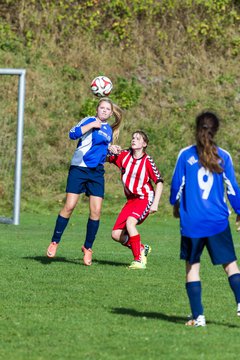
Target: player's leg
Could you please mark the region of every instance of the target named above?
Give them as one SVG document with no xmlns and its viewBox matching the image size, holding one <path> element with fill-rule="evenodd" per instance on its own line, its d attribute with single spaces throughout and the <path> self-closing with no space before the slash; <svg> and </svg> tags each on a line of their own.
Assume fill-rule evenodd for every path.
<svg viewBox="0 0 240 360">
<path fill-rule="evenodd" d="M 121 243 L 122 245 L 130 247 L 127 245 L 129 242 L 129 237 L 128 233 L 126 229 L 115 229 L 117 230 L 112 230 L 112 239 L 117 242 Z"/>
<path fill-rule="evenodd" d="M 133 251 L 134 261 L 132 265 L 139 267 L 139 263 L 141 263 L 141 268 L 146 268 L 147 258 L 148 254 L 150 253 L 151 249 L 149 245 L 144 245 L 141 243 L 141 239 L 140 235 L 137 230 L 136 226 L 144 222 L 148 216 L 149 212 L 152 202 L 147 199 L 141 199 L 137 198 L 130 201 L 129 215 L 126 222 L 126 226 L 129 236 L 129 241 L 131 245 L 132 253 Z"/>
<path fill-rule="evenodd" d="M 148 217 L 150 209 L 152 204 L 152 200 L 146 199 L 138 199 L 138 198 L 133 200 L 133 209 L 132 216 L 137 219 L 137 225 L 139 225 L 143 223 Z M 147 244 L 143 244 L 141 240 L 141 261 L 145 266 L 146 268 L 147 262 L 147 258 L 151 251 L 151 246 Z"/>
<path fill-rule="evenodd" d="M 193 238 L 182 236 L 181 240 L 180 259 L 185 260 L 186 266 L 186 282 L 185 286 L 188 297 L 192 315 L 192 319 L 187 322 L 186 325 L 191 326 L 205 326 L 205 318 L 203 314 L 203 309 L 201 292 L 200 267 L 200 259 L 203 249 L 205 245 L 205 239 L 201 238 Z"/>
<path fill-rule="evenodd" d="M 145 200 L 145 206 L 142 200 L 138 201 L 138 208 L 141 209 L 141 214 L 139 218 L 138 219 L 138 225 L 142 224 L 148 217 L 149 216 L 149 212 L 152 202 L 147 201 L 147 203 Z M 147 264 L 147 260 L 148 256 L 151 252 L 151 246 L 147 244 L 143 244 L 141 241 L 141 259 L 142 263 L 146 266 Z"/>
<path fill-rule="evenodd" d="M 234 294 L 237 305 L 237 315 L 240 316 L 240 273 L 239 268 L 236 261 L 235 261 L 228 264 L 224 264 L 223 267 L 228 277 L 229 284 Z"/>
<path fill-rule="evenodd" d="M 85 171 L 87 174 L 87 181 L 85 182 L 86 194 L 89 198 L 89 216 L 86 229 L 86 235 L 84 245 L 82 246 L 82 250 L 84 254 L 83 260 L 84 264 L 88 266 L 92 264 L 92 248 L 99 228 L 101 211 L 104 194 L 105 181 L 104 178 L 104 168 L 101 164 L 97 168 L 93 169 L 86 169 Z"/>
<path fill-rule="evenodd" d="M 90 195 L 89 200 L 89 206 L 90 212 L 87 224 L 86 235 L 85 241 L 82 250 L 84 252 L 84 256 L 83 260 L 85 265 L 87 265 L 87 266 L 92 264 L 92 250 L 93 244 L 97 234 L 100 222 L 100 219 L 102 204 L 103 199 L 101 197 Z"/>
<path fill-rule="evenodd" d="M 68 223 L 70 217 L 73 211 L 77 204 L 79 197 L 80 193 L 85 192 L 85 186 L 86 176 L 84 172 L 82 172 L 80 167 L 70 166 L 67 180 L 66 191 L 66 198 L 64 206 L 60 212 L 56 222 L 51 244 L 49 246 L 47 252 L 47 257 L 54 257 L 56 253 L 57 247 L 61 239 L 63 233 Z"/>
<path fill-rule="evenodd" d="M 220 233 L 215 235 L 208 238 L 208 242 L 207 247 L 212 260 L 213 264 L 222 264 L 223 267 L 228 277 L 229 284 L 234 294 L 237 305 L 237 315 L 240 316 L 240 273 L 235 252 L 232 236 L 230 226 L 228 225 L 225 230 Z"/>
<path fill-rule="evenodd" d="M 60 212 L 57 218 L 52 238 L 51 242 L 47 250 L 47 256 L 51 258 L 53 258 L 56 254 L 57 248 L 62 236 L 64 231 L 67 226 L 70 217 L 74 209 L 75 208 L 79 198 L 79 194 L 71 193 L 67 193 L 66 196 L 66 200 L 64 206 Z"/>
<path fill-rule="evenodd" d="M 200 278 L 200 263 L 190 264 L 187 260 L 186 263 L 186 289 L 190 305 L 192 315 L 192 319 L 187 322 L 186 325 L 189 326 L 204 326 L 206 325 L 205 320 L 205 318 L 203 314 L 202 295 L 201 283 Z"/>
<path fill-rule="evenodd" d="M 111 235 L 113 240 L 122 244 L 122 245 L 131 249 L 131 245 L 129 240 L 129 236 L 128 232 L 126 228 L 126 222 L 128 217 L 132 210 L 131 209 L 131 201 L 126 201 L 128 202 L 124 205 L 119 214 L 112 229 L 112 233 Z"/>
<path fill-rule="evenodd" d="M 140 264 L 140 268 L 145 268 L 145 264 L 142 266 L 141 259 L 141 243 L 140 236 L 136 228 L 137 223 L 138 225 L 140 214 L 144 213 L 140 207 L 140 213 L 136 212 L 140 206 L 137 206 L 136 199 L 129 199 L 122 209 L 117 218 L 112 230 L 112 238 L 116 241 L 120 242 L 123 245 L 131 249 L 133 253 L 134 259 L 134 263 L 136 266 L 136 268 L 139 268 L 139 262 Z M 141 201 L 141 206 L 145 208 L 145 201 Z"/>
<path fill-rule="evenodd" d="M 129 235 L 129 240 L 134 259 L 130 266 L 128 267 L 131 269 L 145 269 L 146 267 L 141 260 L 141 240 L 140 235 L 137 230 L 136 227 L 138 221 L 135 217 L 129 216 L 126 223 L 126 227 Z"/>
</svg>

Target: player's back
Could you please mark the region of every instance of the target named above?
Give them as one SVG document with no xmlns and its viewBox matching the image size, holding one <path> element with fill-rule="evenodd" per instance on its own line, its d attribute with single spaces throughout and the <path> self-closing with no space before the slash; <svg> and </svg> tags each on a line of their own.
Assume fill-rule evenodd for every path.
<svg viewBox="0 0 240 360">
<path fill-rule="evenodd" d="M 204 237 L 212 235 L 224 230 L 227 225 L 229 211 L 224 198 L 224 184 L 223 173 L 212 173 L 200 164 L 196 146 L 194 145 L 181 151 L 178 158 L 173 179 L 172 185 L 181 197 L 180 208 L 182 230 L 182 234 L 186 236 Z"/>
</svg>

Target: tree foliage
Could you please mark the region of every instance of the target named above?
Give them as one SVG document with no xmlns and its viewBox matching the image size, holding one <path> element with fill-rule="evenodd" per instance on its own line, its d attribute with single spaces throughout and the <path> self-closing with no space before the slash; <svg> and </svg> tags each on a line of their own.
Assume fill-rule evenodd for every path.
<svg viewBox="0 0 240 360">
<path fill-rule="evenodd" d="M 223 119 L 222 133 L 220 145 L 230 151 L 235 162 L 237 177 L 240 173 L 239 130 L 237 124 L 240 114 L 240 85 L 239 67 L 240 45 L 240 0 L 64 0 L 4 0 L 0 0 L 0 60 L 3 67 L 27 68 L 24 139 L 22 207 L 35 210 L 40 201 L 44 209 L 59 205 L 65 197 L 66 174 L 74 144 L 68 140 L 68 131 L 81 117 L 95 114 L 97 102 L 90 89 L 91 80 L 98 75 L 108 75 L 115 84 L 110 98 L 123 109 L 123 121 L 118 142 L 124 147 L 129 145 L 129 137 L 133 129 L 141 128 L 149 134 L 150 142 L 148 149 L 163 173 L 166 189 L 169 183 L 179 149 L 192 143 L 192 127 L 196 114 L 204 108 L 216 109 Z M 114 169 L 110 167 L 106 172 L 106 184 L 115 183 L 106 192 L 115 199 L 123 193 Z M 8 98 L 15 99 L 16 95 L 12 87 L 1 86 L 3 103 Z M 13 114 L 16 109 L 14 100 L 7 112 Z M 29 200 L 30 192 L 34 206 Z"/>
<path fill-rule="evenodd" d="M 148 27 L 152 30 L 160 43 L 168 40 L 168 33 L 169 27 L 181 32 L 191 44 L 200 44 L 222 48 L 233 47 L 233 54 L 238 53 L 240 34 L 236 30 L 240 24 L 240 4 L 231 0 L 125 0 L 69 0 L 61 1 L 37 0 L 23 1 L 7 0 L 2 3 L 0 13 L 2 24 L 0 30 L 0 45 L 2 49 L 7 47 L 11 49 L 17 35 L 24 45 L 31 46 L 44 43 L 51 36 L 60 46 L 66 44 L 66 40 L 70 41 L 73 34 L 80 36 L 83 31 L 89 33 L 96 41 L 103 40 L 110 44 L 119 45 L 126 47 L 134 44 L 136 27 L 141 31 L 145 31 Z M 231 37 L 229 42 L 229 33 Z"/>
</svg>

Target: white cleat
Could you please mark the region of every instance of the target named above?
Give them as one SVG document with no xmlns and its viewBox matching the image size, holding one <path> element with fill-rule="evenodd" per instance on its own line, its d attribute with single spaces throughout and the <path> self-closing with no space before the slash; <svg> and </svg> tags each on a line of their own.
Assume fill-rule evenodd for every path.
<svg viewBox="0 0 240 360">
<path fill-rule="evenodd" d="M 206 320 L 204 315 L 200 315 L 196 318 L 198 319 L 191 319 L 185 324 L 186 326 L 199 327 L 205 327 L 206 325 Z"/>
</svg>

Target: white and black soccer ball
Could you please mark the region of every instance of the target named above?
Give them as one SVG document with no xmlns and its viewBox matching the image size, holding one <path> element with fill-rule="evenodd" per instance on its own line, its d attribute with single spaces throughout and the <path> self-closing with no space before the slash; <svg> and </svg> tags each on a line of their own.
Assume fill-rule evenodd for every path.
<svg viewBox="0 0 240 360">
<path fill-rule="evenodd" d="M 105 76 L 98 76 L 92 81 L 91 85 L 91 89 L 94 95 L 98 97 L 104 97 L 109 95 L 113 87 L 112 81 L 107 77 Z"/>
</svg>

